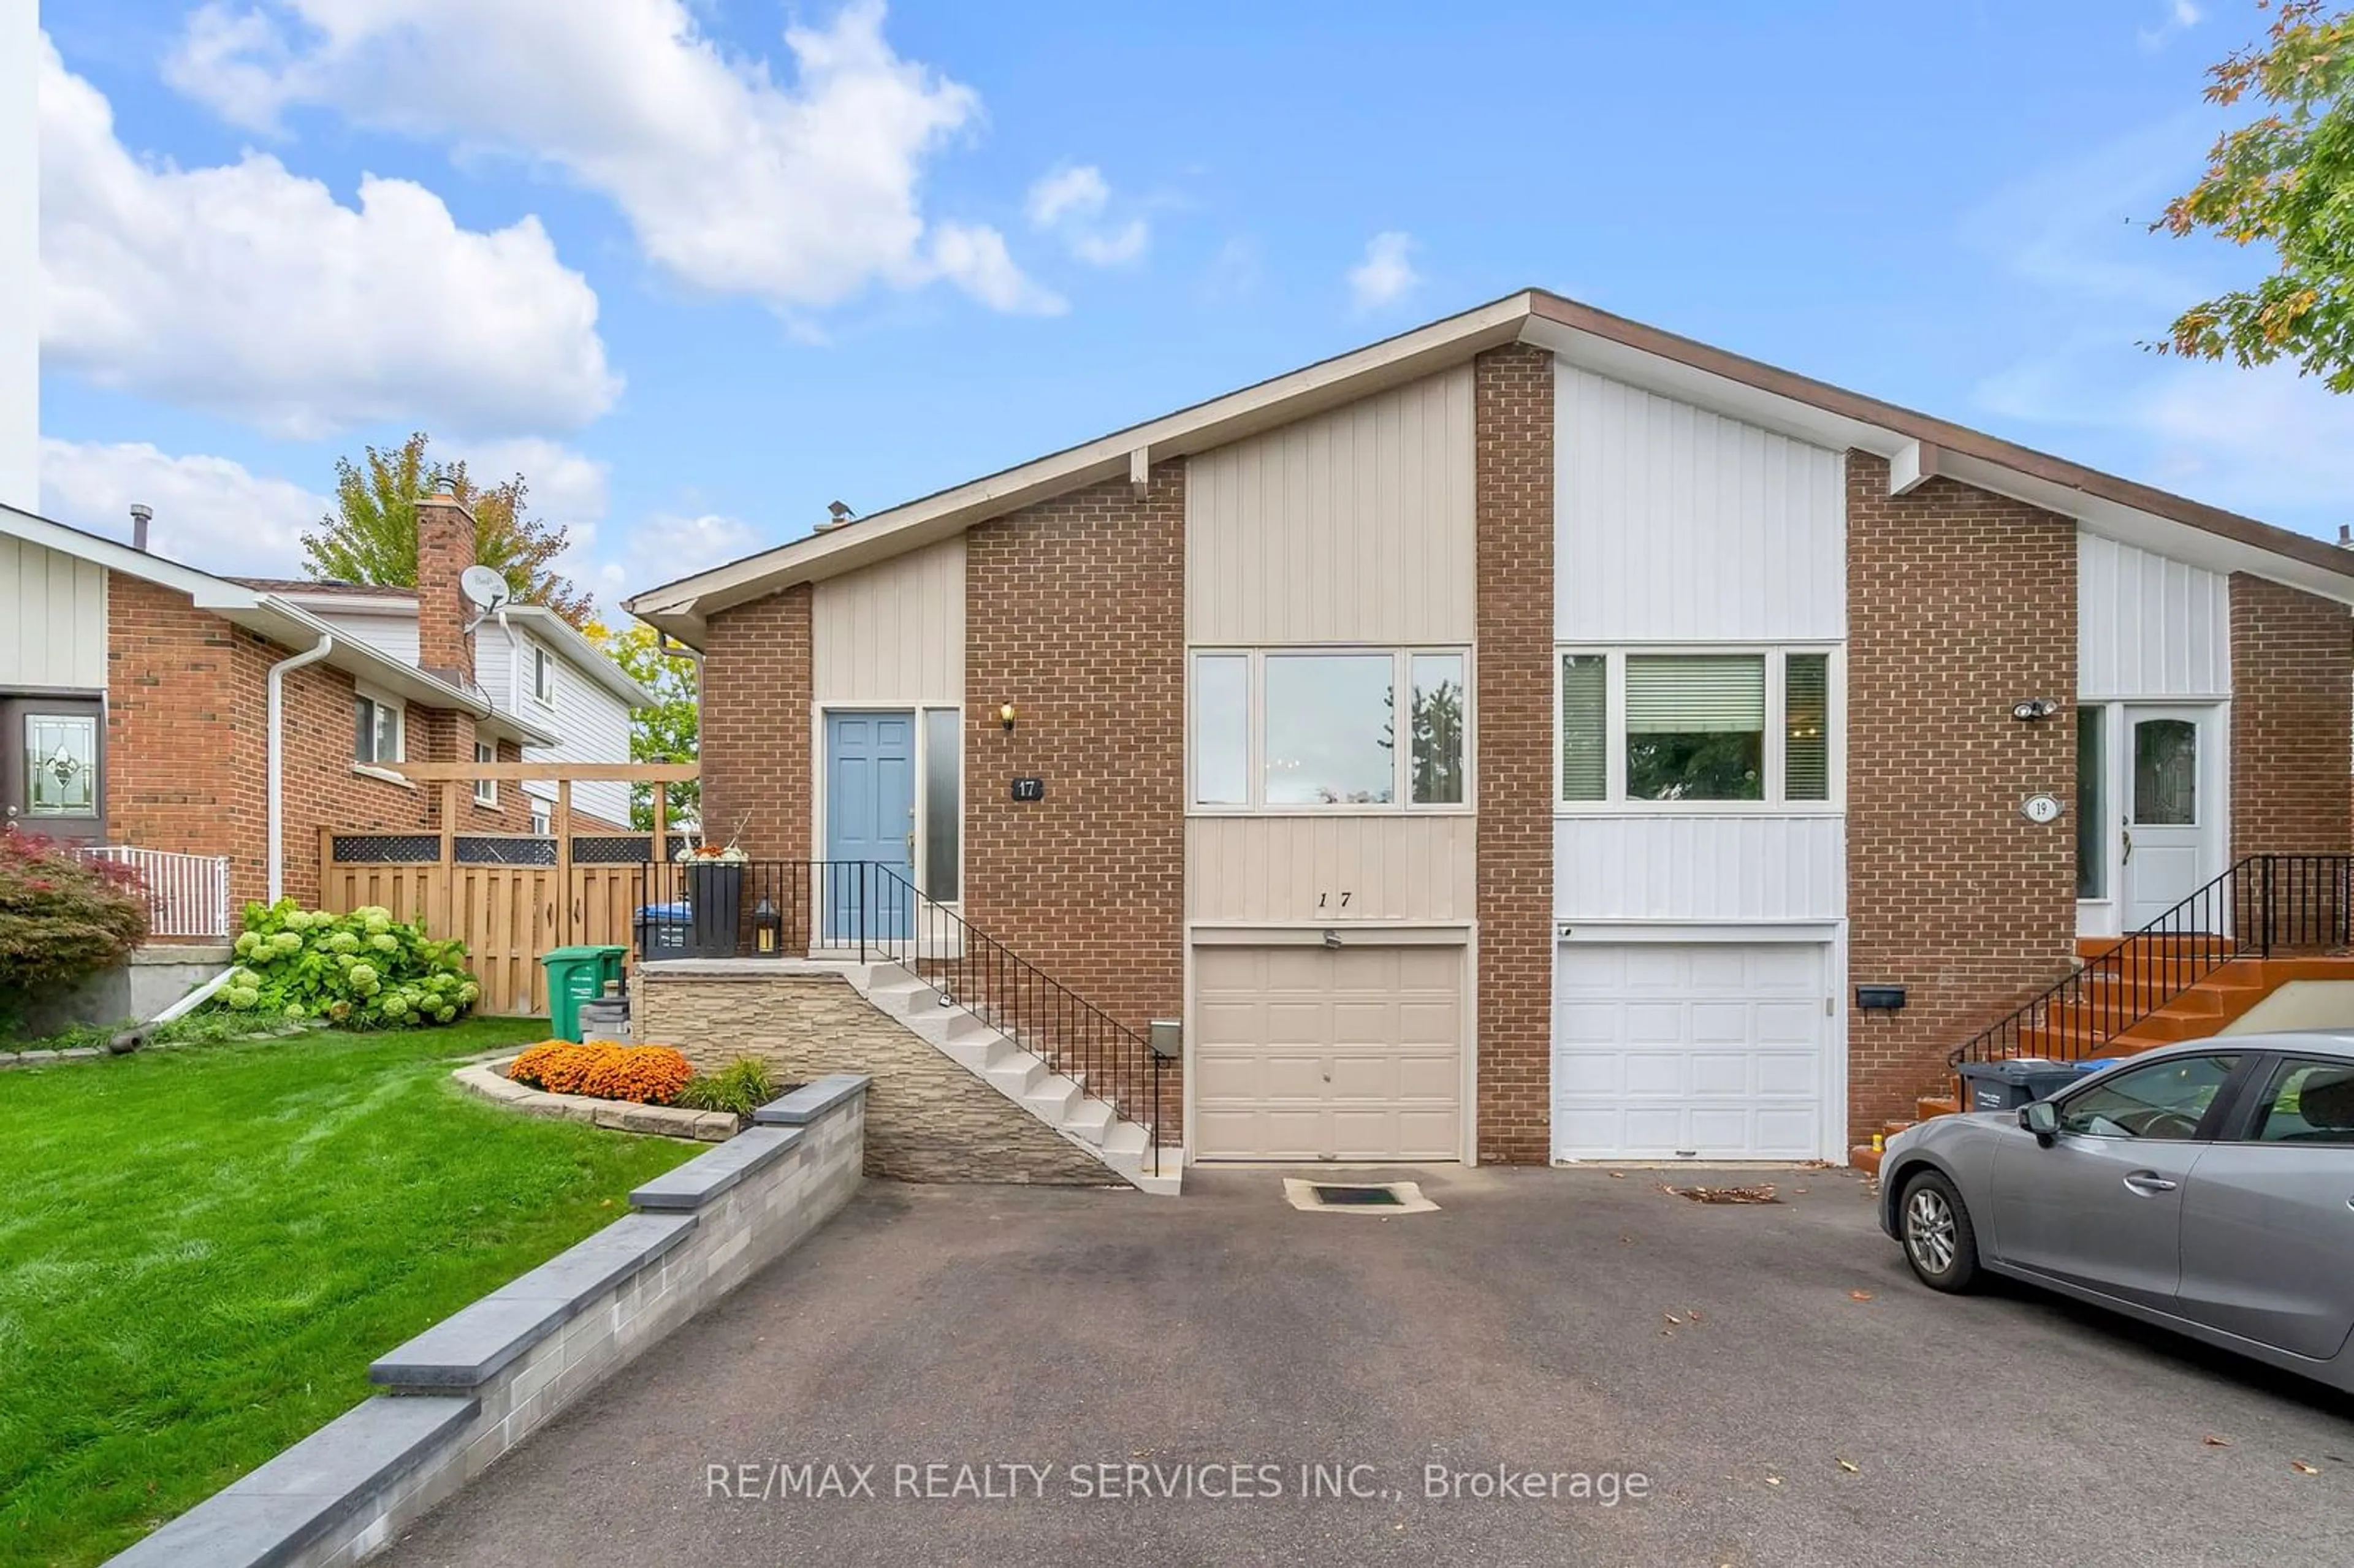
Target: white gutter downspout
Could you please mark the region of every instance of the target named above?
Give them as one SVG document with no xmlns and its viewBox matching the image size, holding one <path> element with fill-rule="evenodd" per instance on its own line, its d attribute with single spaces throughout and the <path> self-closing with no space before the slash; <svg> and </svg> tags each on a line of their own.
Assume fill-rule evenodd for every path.
<svg viewBox="0 0 2354 1568">
<path fill-rule="evenodd" d="M 272 664 L 267 674 L 267 868 L 268 903 L 274 904 L 283 896 L 282 808 L 282 679 L 285 673 L 324 659 L 335 646 L 333 635 L 322 635 L 320 641 L 311 649 Z"/>
</svg>

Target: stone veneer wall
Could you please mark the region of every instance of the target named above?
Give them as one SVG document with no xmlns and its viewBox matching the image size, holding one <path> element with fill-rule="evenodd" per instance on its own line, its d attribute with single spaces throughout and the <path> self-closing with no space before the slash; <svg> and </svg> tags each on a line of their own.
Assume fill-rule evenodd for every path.
<svg viewBox="0 0 2354 1568">
<path fill-rule="evenodd" d="M 989 1181 L 1096 1186 L 1122 1184 L 1119 1176 L 944 1054 L 874 1007 L 837 972 L 789 960 L 741 960 L 705 966 L 671 961 L 635 966 L 631 1025 L 640 1042 L 674 1045 L 700 1069 L 717 1069 L 747 1054 L 760 1058 L 786 1081 L 810 1080 L 832 1073 L 856 1073 L 871 1079 L 866 1125 L 866 1172 L 878 1177 L 926 1182 Z"/>
<path fill-rule="evenodd" d="M 372 1555 L 521 1442 L 677 1328 L 795 1245 L 845 1205 L 859 1187 L 865 1082 L 847 1075 L 812 1084 L 761 1108 L 754 1128 L 631 1192 L 632 1212 L 552 1260 L 462 1308 L 371 1365 L 369 1380 L 397 1397 L 371 1398 L 111 1560 L 111 1568 L 341 1568 Z"/>
</svg>

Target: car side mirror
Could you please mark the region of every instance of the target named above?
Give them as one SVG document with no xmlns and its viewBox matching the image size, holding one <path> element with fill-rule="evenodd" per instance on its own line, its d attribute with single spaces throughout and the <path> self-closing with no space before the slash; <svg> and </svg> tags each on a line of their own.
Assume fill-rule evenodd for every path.
<svg viewBox="0 0 2354 1568">
<path fill-rule="evenodd" d="M 2020 1126 L 2034 1135 L 2041 1147 L 2050 1148 L 2055 1141 L 2059 1127 L 2057 1107 L 2051 1101 L 2038 1100 L 2020 1108 L 2018 1120 Z"/>
</svg>

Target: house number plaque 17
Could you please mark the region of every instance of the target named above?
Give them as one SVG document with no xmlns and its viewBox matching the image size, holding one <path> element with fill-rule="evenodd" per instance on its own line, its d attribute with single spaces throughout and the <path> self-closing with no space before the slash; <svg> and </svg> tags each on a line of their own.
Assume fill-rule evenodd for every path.
<svg viewBox="0 0 2354 1568">
<path fill-rule="evenodd" d="M 1011 799 L 1016 802 L 1034 802 L 1043 800 L 1045 793 L 1044 779 L 1035 777 L 1015 777 L 1011 782 Z"/>
</svg>

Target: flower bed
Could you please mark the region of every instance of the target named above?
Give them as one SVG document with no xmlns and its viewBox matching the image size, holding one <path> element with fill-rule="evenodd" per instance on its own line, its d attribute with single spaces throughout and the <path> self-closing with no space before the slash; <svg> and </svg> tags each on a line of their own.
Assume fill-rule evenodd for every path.
<svg viewBox="0 0 2354 1568">
<path fill-rule="evenodd" d="M 509 1078 L 549 1092 L 651 1105 L 673 1105 L 695 1074 L 684 1055 L 669 1046 L 582 1044 L 552 1040 L 526 1050 L 508 1067 Z"/>
</svg>

